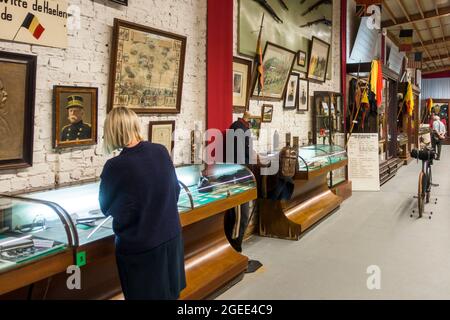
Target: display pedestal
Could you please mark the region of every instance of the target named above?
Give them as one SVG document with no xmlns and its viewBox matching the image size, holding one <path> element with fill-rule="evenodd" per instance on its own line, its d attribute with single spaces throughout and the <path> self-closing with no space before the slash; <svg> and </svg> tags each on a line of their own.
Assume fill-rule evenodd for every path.
<svg viewBox="0 0 450 320">
<path fill-rule="evenodd" d="M 260 209 L 260 235 L 291 240 L 298 240 L 302 233 L 326 216 L 338 208 L 343 201 L 343 198 L 339 197 L 329 189 L 327 182 L 327 173 L 323 173 L 322 175 L 313 177 L 309 180 L 295 180 L 295 191 L 290 201 L 278 201 L 263 199 L 259 199 Z"/>
<path fill-rule="evenodd" d="M 353 194 L 352 187 L 352 182 L 348 180 L 346 181 L 341 183 L 332 188 L 331 189 L 332 192 L 345 200 L 349 199 L 352 195 Z"/>
</svg>

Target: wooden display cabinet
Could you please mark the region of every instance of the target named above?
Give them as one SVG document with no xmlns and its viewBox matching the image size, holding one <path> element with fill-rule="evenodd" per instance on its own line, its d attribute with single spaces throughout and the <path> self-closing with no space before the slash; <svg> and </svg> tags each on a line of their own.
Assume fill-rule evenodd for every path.
<svg viewBox="0 0 450 320">
<path fill-rule="evenodd" d="M 259 202 L 260 213 L 259 224 L 259 235 L 292 240 L 298 240 L 303 233 L 315 224 L 338 208 L 345 198 L 332 193 L 329 187 L 327 177 L 330 172 L 346 166 L 348 162 L 345 150 L 337 146 L 315 145 L 299 148 L 298 163 L 298 171 L 292 179 L 286 179 L 276 175 L 262 177 L 262 192 Z M 292 187 L 292 193 L 289 197 L 279 196 L 281 188 L 286 187 L 289 183 Z M 278 154 L 274 154 L 270 157 L 278 157 Z"/>
<path fill-rule="evenodd" d="M 49 240 L 63 237 L 66 229 L 68 239 L 63 252 L 43 258 L 36 257 L 33 262 L 13 264 L 2 272 L 0 264 L 0 299 L 56 299 L 60 300 L 85 299 L 109 299 L 121 293 L 120 283 L 115 258 L 114 236 L 111 221 L 105 225 L 89 239 L 87 237 L 95 226 L 76 224 L 74 213 L 82 217 L 100 214 L 98 200 L 98 182 L 32 194 L 21 195 L 22 201 L 32 201 L 38 204 L 50 203 L 54 209 L 63 212 L 60 219 L 55 218 L 53 223 L 67 224 L 66 228 L 61 227 L 60 233 L 50 230 L 41 236 Z M 175 169 L 182 188 L 178 205 L 183 233 L 187 287 L 182 291 L 180 299 L 204 299 L 209 297 L 240 280 L 247 268 L 248 258 L 234 250 L 227 240 L 224 230 L 224 216 L 227 211 L 257 198 L 256 182 L 252 173 L 245 166 L 220 164 L 207 167 L 193 165 Z M 82 277 L 81 290 L 69 290 L 66 285 L 68 275 L 66 271 L 68 266 L 76 264 L 80 265 Z M 27 212 L 22 210 L 15 215 L 27 214 L 32 221 L 33 206 Z M 201 175 L 210 181 L 205 185 L 198 185 Z M 0 197 L 2 201 L 8 198 Z"/>
</svg>

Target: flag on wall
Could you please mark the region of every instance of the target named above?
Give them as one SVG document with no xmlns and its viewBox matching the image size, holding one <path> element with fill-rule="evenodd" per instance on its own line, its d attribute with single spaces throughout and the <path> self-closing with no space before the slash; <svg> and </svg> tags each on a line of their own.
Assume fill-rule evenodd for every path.
<svg viewBox="0 0 450 320">
<path fill-rule="evenodd" d="M 29 30 L 29 31 L 33 36 L 35 39 L 39 39 L 44 31 L 45 31 L 45 29 L 40 23 L 37 17 L 30 13 L 28 13 L 23 22 L 21 26 Z"/>
<path fill-rule="evenodd" d="M 371 71 L 370 76 L 370 90 L 375 96 L 377 104 L 377 107 L 380 107 L 382 103 L 383 78 L 382 73 L 382 65 L 380 61 L 378 60 L 373 60 L 372 63 Z"/>
<path fill-rule="evenodd" d="M 408 52 L 412 51 L 413 35 L 413 30 L 411 29 L 403 29 L 405 30 L 400 30 L 400 36 L 399 34 L 401 44 L 399 50 L 401 52 Z"/>
<path fill-rule="evenodd" d="M 408 56 L 408 68 L 415 69 L 422 69 L 422 61 L 423 53 L 421 52 L 415 52 L 409 55 Z"/>
<path fill-rule="evenodd" d="M 431 114 L 431 113 L 433 106 L 433 102 L 432 98 L 429 98 L 426 103 L 428 113 Z"/>
<path fill-rule="evenodd" d="M 408 82 L 407 90 L 405 98 L 405 103 L 409 116 L 411 116 L 413 115 L 414 107 L 414 99 L 411 82 Z"/>
</svg>

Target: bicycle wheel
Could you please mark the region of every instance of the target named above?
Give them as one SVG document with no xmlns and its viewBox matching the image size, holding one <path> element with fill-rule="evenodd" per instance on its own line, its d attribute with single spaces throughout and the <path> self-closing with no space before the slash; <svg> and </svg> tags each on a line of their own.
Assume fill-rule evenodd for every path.
<svg viewBox="0 0 450 320">
<path fill-rule="evenodd" d="M 425 192 L 424 185 L 426 185 L 426 177 L 424 173 L 422 171 L 419 175 L 418 190 L 418 204 L 419 218 L 422 218 L 424 210 Z"/>
<path fill-rule="evenodd" d="M 427 171 L 427 181 L 426 198 L 426 203 L 429 203 L 430 201 L 431 192 L 432 182 L 432 173 L 431 166 L 432 165 L 428 164 Z"/>
</svg>

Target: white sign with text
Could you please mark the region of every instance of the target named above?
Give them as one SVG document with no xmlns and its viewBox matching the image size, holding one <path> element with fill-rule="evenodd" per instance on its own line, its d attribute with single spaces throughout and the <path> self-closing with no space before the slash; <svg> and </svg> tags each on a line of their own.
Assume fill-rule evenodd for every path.
<svg viewBox="0 0 450 320">
<path fill-rule="evenodd" d="M 354 192 L 355 191 L 379 191 L 380 189 L 379 151 L 378 140 L 378 134 L 367 134 L 353 133 L 348 144 L 348 151 L 349 163 L 348 168 L 349 174 L 349 178 L 352 182 Z"/>
</svg>

